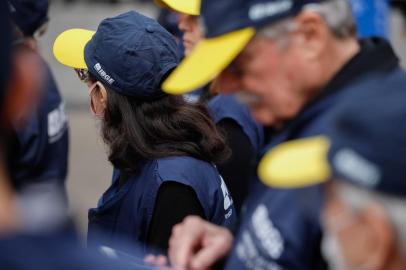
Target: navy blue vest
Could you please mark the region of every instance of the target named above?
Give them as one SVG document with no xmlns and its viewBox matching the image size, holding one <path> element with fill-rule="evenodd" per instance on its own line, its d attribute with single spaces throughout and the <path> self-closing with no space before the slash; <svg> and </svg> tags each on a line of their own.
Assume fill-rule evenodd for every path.
<svg viewBox="0 0 406 270">
<path fill-rule="evenodd" d="M 229 95 L 219 94 L 211 99 L 208 104 L 208 105 L 212 113 L 213 120 L 217 123 L 224 119 L 228 118 L 233 120 L 241 127 L 243 131 L 249 139 L 255 152 L 257 152 L 263 147 L 264 143 L 264 133 L 263 126 L 257 123 L 253 118 L 250 111 L 245 105 L 241 103 L 236 99 L 235 95 Z"/>
<path fill-rule="evenodd" d="M 46 63 L 44 61 L 45 75 L 45 85 L 38 104 L 33 113 L 26 126 L 17 132 L 13 152 L 13 158 L 10 169 L 11 179 L 19 186 L 47 181 L 57 181 L 63 188 L 67 172 L 69 142 L 67 117 L 65 111 L 65 107 L 53 77 Z"/>
<path fill-rule="evenodd" d="M 98 207 L 89 211 L 89 220 L 88 241 L 89 245 L 96 245 L 112 247 L 116 247 L 115 243 L 123 238 L 135 242 L 145 242 L 148 234 L 148 230 L 153 213 L 157 194 L 161 184 L 166 181 L 175 181 L 191 187 L 195 191 L 204 211 L 206 219 L 215 224 L 231 228 L 236 223 L 236 216 L 232 201 L 225 184 L 214 165 L 191 157 L 181 156 L 164 158 L 145 162 L 138 174 L 131 177 L 125 184 L 118 188 L 118 178 L 121 172 L 115 171 L 112 184 L 99 201 Z M 104 233 L 108 237 L 102 242 L 97 239 L 98 233 Z M 143 243 L 144 249 L 148 247 Z"/>
<path fill-rule="evenodd" d="M 243 269 L 307 270 L 326 269 L 320 253 L 320 243 L 322 234 L 319 217 L 323 200 L 321 186 L 318 185 L 302 189 L 280 190 L 266 187 L 256 178 L 256 184 L 247 200 L 242 218 L 242 222 L 235 240 L 235 244 L 224 269 L 236 270 Z M 323 134 L 328 128 L 331 117 L 340 105 L 358 98 L 368 98 L 371 83 L 378 84 L 380 79 L 389 78 L 398 71 L 398 64 L 391 49 L 384 41 L 376 41 L 366 41 L 366 46 L 375 46 L 376 42 L 380 47 L 375 50 L 375 55 L 366 54 L 359 56 L 356 62 L 352 61 L 346 68 L 346 77 L 343 77 L 343 72 L 339 73 L 321 95 L 304 109 L 295 119 L 286 125 L 281 134 L 273 138 L 271 143 L 266 147 L 264 152 L 283 142 L 295 139 Z M 380 65 L 370 65 L 369 61 L 378 61 Z M 378 58 L 383 56 L 384 60 Z"/>
</svg>

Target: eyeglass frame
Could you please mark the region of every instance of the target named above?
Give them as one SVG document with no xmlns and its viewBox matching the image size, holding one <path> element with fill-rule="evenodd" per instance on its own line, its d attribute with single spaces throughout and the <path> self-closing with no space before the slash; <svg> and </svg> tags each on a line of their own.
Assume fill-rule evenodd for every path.
<svg viewBox="0 0 406 270">
<path fill-rule="evenodd" d="M 86 83 L 89 81 L 89 73 L 87 69 L 82 69 L 74 68 L 74 70 L 76 73 L 78 77 L 81 82 Z"/>
</svg>

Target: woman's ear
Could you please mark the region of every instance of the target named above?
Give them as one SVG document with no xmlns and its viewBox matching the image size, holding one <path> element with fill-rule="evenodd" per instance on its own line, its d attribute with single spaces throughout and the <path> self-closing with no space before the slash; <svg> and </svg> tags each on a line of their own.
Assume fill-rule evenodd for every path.
<svg viewBox="0 0 406 270">
<path fill-rule="evenodd" d="M 106 89 L 104 85 L 100 83 L 99 86 L 100 99 L 101 107 L 103 110 L 104 111 L 107 107 L 108 98 L 108 94 Z"/>
<path fill-rule="evenodd" d="M 299 35 L 304 56 L 311 60 L 317 59 L 325 48 L 328 41 L 328 29 L 324 21 L 321 16 L 313 12 L 302 12 L 296 19 L 297 24 L 300 26 L 300 35 Z"/>
<path fill-rule="evenodd" d="M 108 96 L 107 91 L 103 84 L 99 82 L 97 82 L 91 87 L 90 92 L 90 97 L 91 109 L 93 113 L 94 114 L 99 117 L 103 117 L 106 107 L 107 109 L 107 100 Z"/>
</svg>

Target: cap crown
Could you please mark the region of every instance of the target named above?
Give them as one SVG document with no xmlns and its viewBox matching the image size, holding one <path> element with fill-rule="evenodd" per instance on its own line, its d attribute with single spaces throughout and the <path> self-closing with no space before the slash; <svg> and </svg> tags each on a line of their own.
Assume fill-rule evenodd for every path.
<svg viewBox="0 0 406 270">
<path fill-rule="evenodd" d="M 23 33 L 26 36 L 32 36 L 42 25 L 48 21 L 48 17 L 49 1 L 47 0 L 8 0 L 10 6 L 10 10 L 12 18 L 14 22 Z"/>
<path fill-rule="evenodd" d="M 201 13 L 203 17 L 206 33 L 206 37 L 213 37 L 247 27 L 251 27 L 258 28 L 266 24 L 274 22 L 286 17 L 295 15 L 301 10 L 304 5 L 311 3 L 317 3 L 325 1 L 323 0 L 204 0 L 202 2 Z"/>
<path fill-rule="evenodd" d="M 335 117 L 334 124 L 328 134 L 331 141 L 331 146 L 328 156 L 333 172 L 339 179 L 350 182 L 359 186 L 388 194 L 406 196 L 406 163 L 405 159 L 406 153 L 406 107 L 404 103 L 406 96 L 404 89 L 406 82 L 406 74 L 401 70 L 379 81 L 372 81 L 369 85 L 364 85 L 368 95 L 364 94 L 358 96 L 354 95 L 352 101 L 340 108 Z"/>
<path fill-rule="evenodd" d="M 109 18 L 102 21 L 92 39 L 87 43 L 84 54 L 86 64 L 90 73 L 105 84 L 110 88 L 122 94 L 136 97 L 144 99 L 153 99 L 164 95 L 160 88 L 160 84 L 162 79 L 168 71 L 176 67 L 179 61 L 179 53 L 177 44 L 173 36 L 155 21 L 134 11 L 130 11 L 113 18 Z"/>
</svg>

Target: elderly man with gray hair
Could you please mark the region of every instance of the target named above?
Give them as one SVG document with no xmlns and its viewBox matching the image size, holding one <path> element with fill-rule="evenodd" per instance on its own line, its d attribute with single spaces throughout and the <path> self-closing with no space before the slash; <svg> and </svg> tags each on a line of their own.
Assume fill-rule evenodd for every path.
<svg viewBox="0 0 406 270">
<path fill-rule="evenodd" d="M 406 269 L 406 163 L 404 158 L 406 151 L 406 108 L 404 103 L 406 96 L 404 89 L 406 82 L 405 71 L 399 70 L 390 77 L 370 84 L 368 99 L 354 97 L 354 101 L 340 107 L 330 120 L 331 126 L 324 136 L 313 137 L 289 142 L 279 145 L 266 155 L 260 165 L 260 174 L 263 181 L 274 188 L 303 187 L 324 182 L 331 179 L 325 186 L 326 202 L 323 208 L 322 221 L 325 230 L 322 248 L 332 270 L 349 270 L 353 269 L 376 270 L 397 270 Z M 300 166 L 295 166 L 295 162 L 299 162 L 298 156 L 302 157 Z M 385 96 L 382 95 L 382 88 L 386 89 Z M 286 170 L 292 166 L 297 170 Z"/>
<path fill-rule="evenodd" d="M 369 81 L 384 79 L 400 67 L 398 61 L 387 41 L 378 38 L 357 40 L 355 24 L 347 1 L 343 0 L 204 0 L 202 4 L 202 21 L 205 27 L 206 39 L 200 42 L 163 84 L 163 89 L 170 93 L 180 94 L 196 88 L 217 76 L 222 92 L 236 92 L 240 99 L 247 104 L 256 120 L 273 128 L 275 132 L 269 139 L 266 149 L 270 149 L 286 141 L 323 134 L 329 125 L 329 116 L 337 105 L 353 99 L 352 93 L 363 92 L 360 99 L 368 96 Z M 225 269 L 326 269 L 320 252 L 322 232 L 319 216 L 323 203 L 323 190 L 321 185 L 312 185 L 308 187 L 288 190 L 267 188 L 259 182 L 255 174 L 252 188 L 243 208 L 240 225 L 234 236 L 228 231 L 194 217 L 189 217 L 174 228 L 170 242 L 169 257 L 175 266 L 192 269 L 208 269 L 227 256 Z M 300 162 L 295 162 L 288 168 L 294 172 Z M 387 90 L 382 88 L 380 94 L 385 95 Z"/>
</svg>

